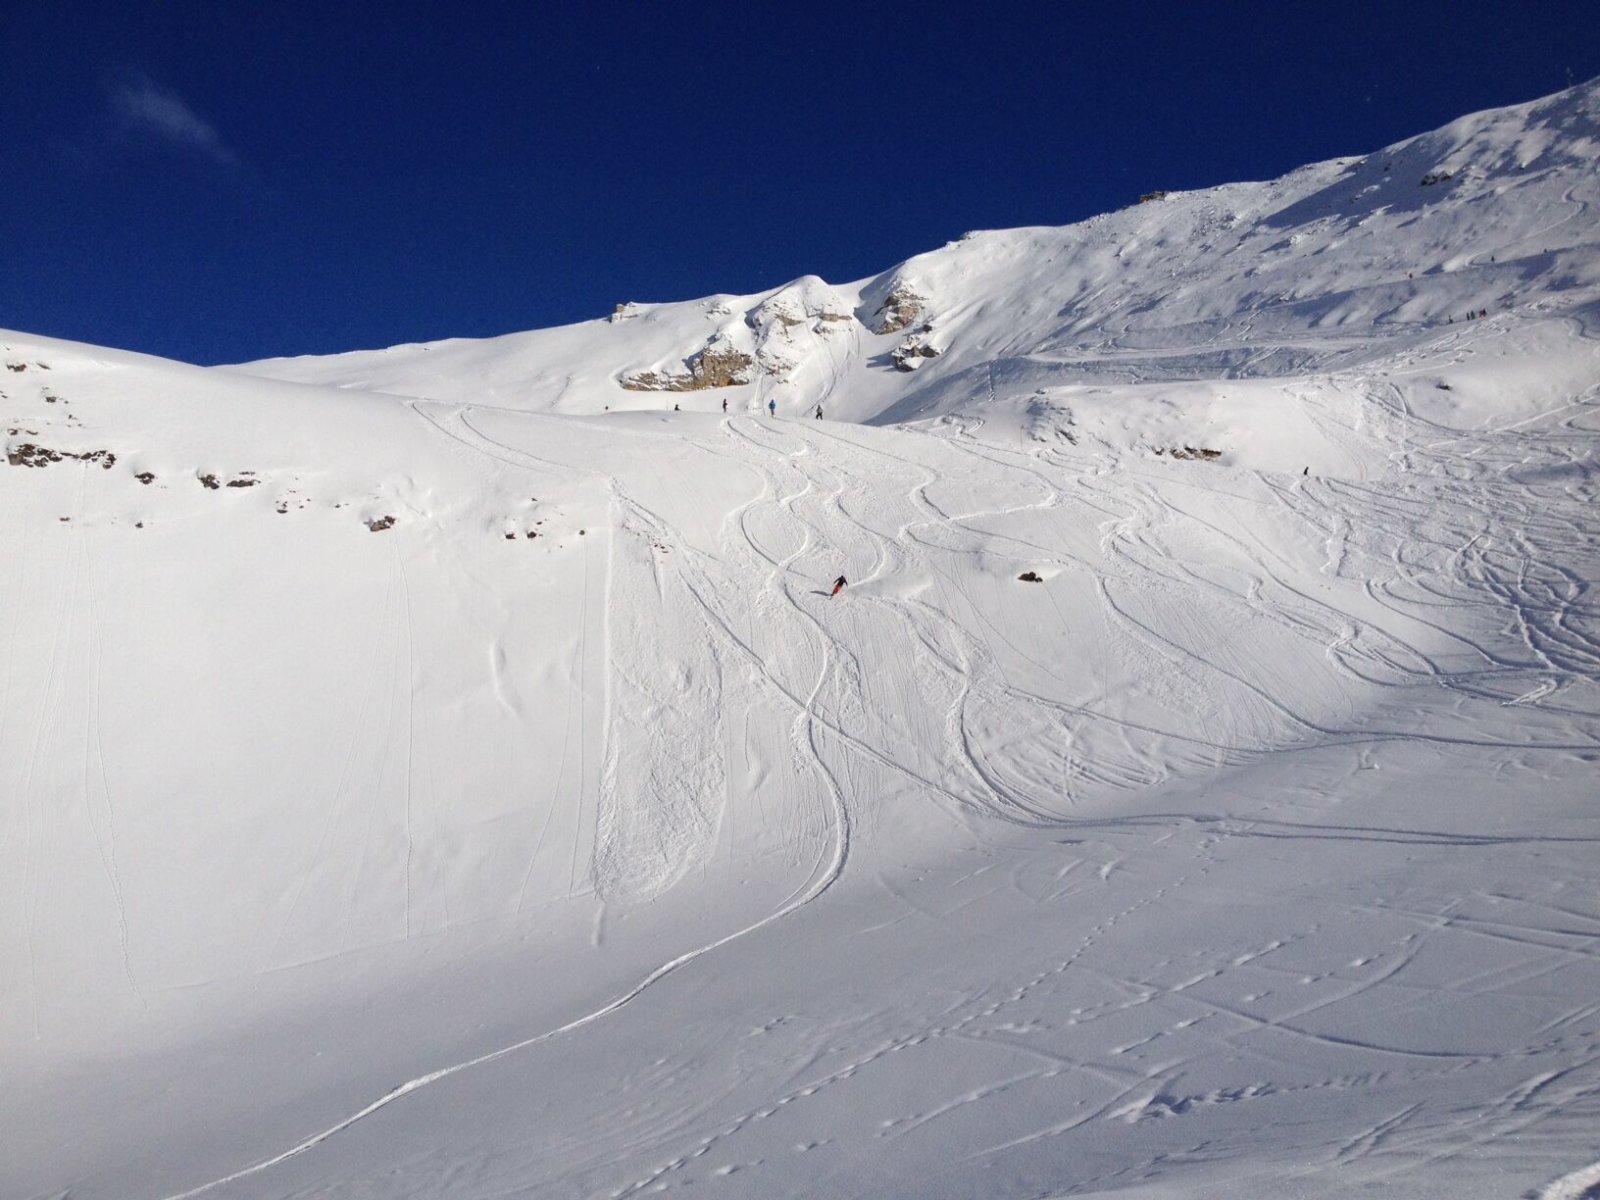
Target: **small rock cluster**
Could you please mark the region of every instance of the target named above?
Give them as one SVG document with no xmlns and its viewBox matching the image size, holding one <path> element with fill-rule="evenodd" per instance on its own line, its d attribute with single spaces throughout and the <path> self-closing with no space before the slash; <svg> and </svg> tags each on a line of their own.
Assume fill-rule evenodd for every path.
<svg viewBox="0 0 1600 1200">
<path fill-rule="evenodd" d="M 74 460 L 86 462 L 99 462 L 102 468 L 110 470 L 117 459 L 112 452 L 104 450 L 76 453 L 68 451 L 60 451 L 31 443 L 21 443 L 7 447 L 7 461 L 11 466 L 40 467 L 66 460 Z"/>
</svg>

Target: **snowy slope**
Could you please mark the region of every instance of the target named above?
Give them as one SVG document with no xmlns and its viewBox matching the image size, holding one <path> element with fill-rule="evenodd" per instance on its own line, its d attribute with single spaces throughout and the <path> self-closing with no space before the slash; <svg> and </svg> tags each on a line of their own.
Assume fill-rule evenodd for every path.
<svg viewBox="0 0 1600 1200">
<path fill-rule="evenodd" d="M 685 1187 L 721 1196 L 1583 1196 L 1600 1159 L 1600 906 L 1593 887 L 1600 754 L 1599 253 L 1595 219 L 1600 88 L 1592 85 L 1274 181 L 1171 196 L 1071 227 L 976 234 L 865 282 L 633 308 L 571 329 L 210 370 L 14 333 L 0 335 L 0 403 L 9 456 L 0 483 L 0 925 L 0 1193 L 25 1197 L 628 1196 Z M 703 350 L 749 359 L 750 383 L 673 392 L 626 389 L 624 379 L 692 380 Z"/>
</svg>

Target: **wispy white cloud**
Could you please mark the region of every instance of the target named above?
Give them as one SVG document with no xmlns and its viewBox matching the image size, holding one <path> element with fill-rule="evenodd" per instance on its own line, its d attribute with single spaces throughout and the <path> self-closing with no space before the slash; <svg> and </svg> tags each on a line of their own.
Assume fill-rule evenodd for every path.
<svg viewBox="0 0 1600 1200">
<path fill-rule="evenodd" d="M 181 151 L 198 155 L 228 169 L 237 169 L 242 165 L 239 156 L 223 139 L 212 124 L 197 114 L 189 104 L 175 92 L 158 84 L 146 76 L 139 74 L 128 77 L 114 86 L 111 97 L 112 113 L 124 130 Z"/>
</svg>

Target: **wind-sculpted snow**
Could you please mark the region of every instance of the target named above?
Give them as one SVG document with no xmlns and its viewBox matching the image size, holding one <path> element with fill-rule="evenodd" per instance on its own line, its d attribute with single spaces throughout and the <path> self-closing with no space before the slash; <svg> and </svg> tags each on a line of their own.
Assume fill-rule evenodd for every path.
<svg viewBox="0 0 1600 1200">
<path fill-rule="evenodd" d="M 619 412 L 616 371 L 660 359 L 751 303 L 632 307 L 609 324 L 269 368 L 307 383 L 189 367 L 21 335 L 0 335 L 7 444 L 46 448 L 0 470 L 0 897 L 1 1192 L 26 1197 L 605 1196 L 692 1189 L 714 1196 L 1587 1196 L 1600 1116 L 1600 908 L 1593 889 L 1600 754 L 1600 402 L 1591 173 L 1566 138 L 1590 138 L 1592 87 L 1281 181 L 1167 198 L 1069 230 L 981 234 L 837 295 L 808 280 L 764 309 L 777 339 L 790 301 L 840 314 L 915 293 L 944 351 L 909 373 L 879 362 L 910 330 L 811 333 L 829 353 L 712 403 Z M 1493 249 L 1548 239 L 1524 303 L 1452 322 L 1433 308 L 1503 284 Z M 1352 228 L 1338 215 L 1389 163 L 1457 173 Z M 1447 270 L 1426 221 L 1469 224 L 1486 238 Z M 1306 296 L 1233 308 L 1277 261 Z"/>
</svg>

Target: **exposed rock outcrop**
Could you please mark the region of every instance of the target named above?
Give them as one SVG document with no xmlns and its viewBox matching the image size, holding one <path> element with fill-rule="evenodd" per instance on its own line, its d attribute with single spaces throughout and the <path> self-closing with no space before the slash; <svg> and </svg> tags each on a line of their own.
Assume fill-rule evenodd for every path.
<svg viewBox="0 0 1600 1200">
<path fill-rule="evenodd" d="M 738 349 L 726 334 L 720 333 L 713 336 L 707 344 L 684 361 L 685 370 L 670 372 L 654 369 L 637 372 L 624 377 L 620 385 L 627 390 L 682 392 L 740 385 L 752 382 L 756 375 L 756 361 L 753 356 Z"/>
<path fill-rule="evenodd" d="M 765 299 L 747 315 L 746 320 L 755 337 L 755 353 L 762 372 L 781 382 L 790 380 L 812 358 L 831 358 L 833 351 L 823 349 L 827 340 L 848 329 L 854 322 L 853 310 L 831 287 L 818 277 L 804 276 Z"/>
<path fill-rule="evenodd" d="M 825 334 L 845 327 L 855 318 L 851 308 L 828 284 L 814 276 L 805 276 L 784 287 L 764 300 L 748 314 L 747 321 L 758 333 L 771 333 L 776 325 L 789 332 L 804 328 L 814 333 Z"/>
<path fill-rule="evenodd" d="M 622 376 L 621 386 L 629 390 L 660 391 L 687 391 L 749 384 L 763 374 L 783 383 L 815 358 L 831 361 L 832 353 L 819 350 L 826 340 L 849 328 L 855 318 L 850 306 L 829 285 L 815 276 L 806 276 L 784 287 L 744 312 L 736 312 L 724 304 L 707 311 L 709 316 L 727 318 L 701 349 L 681 359 L 681 365 L 659 365 Z"/>
<path fill-rule="evenodd" d="M 719 335 L 688 362 L 692 382 L 689 386 L 693 389 L 723 387 L 751 383 L 755 377 L 755 361 L 751 356 L 736 349 L 727 338 Z"/>
<path fill-rule="evenodd" d="M 62 451 L 30 443 L 21 443 L 7 447 L 6 454 L 8 465 L 37 468 L 68 460 L 74 460 L 86 462 L 97 462 L 105 469 L 109 469 L 115 464 L 116 458 L 112 452 L 104 450 L 81 452 Z"/>
<path fill-rule="evenodd" d="M 868 324 L 872 331 L 880 335 L 894 333 L 909 328 L 923 318 L 927 300 L 902 281 L 893 285 Z"/>
<path fill-rule="evenodd" d="M 682 390 L 673 388 L 677 377 L 670 377 L 652 370 L 647 370 L 624 376 L 619 381 L 621 387 L 626 390 L 637 391 L 659 391 Z"/>
</svg>

